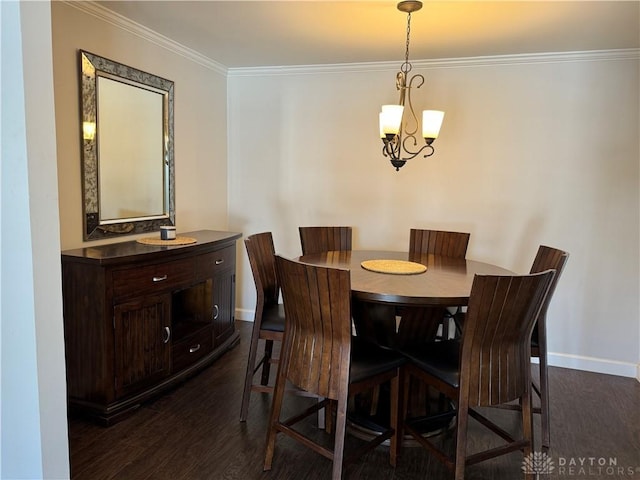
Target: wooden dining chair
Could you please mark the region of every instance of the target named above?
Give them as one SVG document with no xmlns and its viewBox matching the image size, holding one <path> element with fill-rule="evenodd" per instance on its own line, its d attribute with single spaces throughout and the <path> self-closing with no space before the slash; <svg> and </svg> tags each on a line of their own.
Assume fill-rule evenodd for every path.
<svg viewBox="0 0 640 480">
<path fill-rule="evenodd" d="M 531 357 L 538 358 L 539 384 L 532 379 L 532 387 L 539 399 L 540 407 L 533 407 L 533 412 L 541 415 L 541 446 L 545 449 L 550 448 L 551 441 L 550 426 L 549 399 L 548 365 L 547 354 L 546 321 L 548 308 L 558 282 L 569 256 L 567 252 L 547 246 L 540 245 L 529 273 L 535 273 L 551 269 L 555 270 L 555 275 L 550 287 L 549 292 L 538 316 L 532 333 L 531 344 Z M 508 404 L 500 406 L 503 408 L 519 410 L 521 405 Z"/>
<path fill-rule="evenodd" d="M 418 424 L 407 417 L 407 401 L 403 400 L 401 428 L 454 472 L 456 480 L 463 480 L 466 466 L 520 449 L 527 455 L 531 453 L 533 441 L 531 394 L 530 343 L 535 322 L 543 306 L 555 274 L 554 269 L 538 273 L 519 276 L 475 275 L 461 339 L 433 342 L 429 347 L 407 349 L 402 352 L 410 359 L 404 368 L 403 390 L 406 396 L 411 378 L 416 378 L 442 392 L 454 402 L 456 407 L 456 442 L 453 456 L 441 449 L 433 440 L 422 436 Z M 522 438 L 517 438 L 478 412 L 475 407 L 494 406 L 517 400 L 521 403 Z M 503 439 L 505 444 L 467 456 L 467 437 L 469 417 L 476 419 Z M 400 454 L 400 442 L 397 446 Z M 398 435 L 402 438 L 402 430 Z"/>
<path fill-rule="evenodd" d="M 352 227 L 348 226 L 309 226 L 305 227 L 299 227 L 299 231 L 302 253 L 304 255 L 329 251 L 344 251 L 352 249 Z"/>
<path fill-rule="evenodd" d="M 416 254 L 433 254 L 456 258 L 465 258 L 470 238 L 470 233 L 411 228 L 410 231 L 409 250 L 410 256 Z"/>
<path fill-rule="evenodd" d="M 534 260 L 530 273 L 535 273 L 553 268 L 556 272 L 545 302 L 538 316 L 532 335 L 531 356 L 539 359 L 538 367 L 540 381 L 539 386 L 533 381 L 533 388 L 540 400 L 540 408 L 534 408 L 534 413 L 541 413 L 541 422 L 542 446 L 546 448 L 550 447 L 551 440 L 550 429 L 549 396 L 546 322 L 548 307 L 557 285 L 560 276 L 570 255 L 567 252 L 550 247 L 541 245 Z"/>
<path fill-rule="evenodd" d="M 308 226 L 299 228 L 300 241 L 303 255 L 335 251 L 350 251 L 352 247 L 352 226 Z M 387 333 L 381 333 L 379 326 L 388 324 L 387 317 L 393 317 L 393 331 L 395 335 L 395 309 L 391 307 L 352 300 L 353 325 L 360 338 L 372 341 L 380 345 L 384 344 L 383 338 L 389 337 Z M 372 389 L 371 396 L 371 413 L 376 412 L 380 391 L 379 385 Z M 323 414 L 321 411 L 318 421 L 323 422 Z M 367 325 L 367 332 L 364 331 L 363 325 Z"/>
<path fill-rule="evenodd" d="M 270 366 L 279 360 L 272 358 L 274 342 L 282 342 L 285 323 L 284 307 L 279 303 L 280 287 L 277 279 L 275 263 L 275 251 L 271 231 L 252 235 L 245 239 L 245 245 L 256 289 L 256 305 L 241 405 L 240 421 L 246 421 L 251 393 L 253 391 L 268 393 L 273 392 L 273 386 L 269 386 Z M 262 339 L 264 343 L 264 348 L 259 359 L 257 359 L 259 343 Z M 255 383 L 254 378 L 258 371 L 261 371 L 259 383 Z"/>
<path fill-rule="evenodd" d="M 276 256 L 277 269 L 283 296 L 286 318 L 285 336 L 276 381 L 266 443 L 264 470 L 271 470 L 277 434 L 281 432 L 334 462 L 331 476 L 335 480 L 341 478 L 343 467 L 366 451 L 390 439 L 390 464 L 396 464 L 399 387 L 399 371 L 405 359 L 402 355 L 359 340 L 351 336 L 351 296 L 350 271 L 304 264 Z M 389 426 L 365 443 L 346 458 L 344 454 L 348 397 L 369 390 L 372 386 L 391 381 L 391 402 Z M 303 432 L 298 422 L 332 402 L 336 404 L 334 427 L 333 449 L 316 442 Z M 281 419 L 286 381 L 325 399 L 285 420 Z"/>
<path fill-rule="evenodd" d="M 420 308 L 404 309 L 401 313 L 402 319 L 398 333 L 400 343 L 405 344 L 411 341 L 423 342 L 441 329 L 440 338 L 445 339 L 449 338 L 449 329 L 452 323 L 456 333 L 460 334 L 461 329 L 460 320 L 462 311 L 459 306 L 452 306 L 448 308 Z M 409 247 L 409 260 L 419 262 L 422 255 L 430 254 L 462 259 L 465 258 L 471 233 L 411 228 L 410 232 Z"/>
</svg>

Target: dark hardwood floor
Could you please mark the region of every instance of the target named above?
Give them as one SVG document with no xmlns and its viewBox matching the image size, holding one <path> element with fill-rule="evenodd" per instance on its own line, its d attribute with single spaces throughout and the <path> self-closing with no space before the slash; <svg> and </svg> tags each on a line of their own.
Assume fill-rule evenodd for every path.
<svg viewBox="0 0 640 480">
<path fill-rule="evenodd" d="M 330 479 L 331 462 L 288 439 L 279 437 L 272 472 L 262 472 L 263 455 L 270 396 L 257 394 L 252 395 L 247 423 L 239 423 L 240 403 L 251 327 L 251 323 L 239 321 L 241 343 L 209 368 L 157 399 L 143 405 L 133 414 L 121 422 L 106 428 L 78 418 L 69 419 L 69 434 L 72 478 L 79 480 L 119 479 L 130 480 L 190 479 L 267 480 Z M 640 478 L 640 385 L 638 380 L 551 367 L 552 448 L 549 453 L 554 469 L 540 478 L 576 480 L 595 479 Z M 348 479 L 448 479 L 452 476 L 422 448 L 405 448 L 396 469 L 388 465 L 388 448 L 380 447 L 346 468 L 344 477 Z M 518 452 L 467 468 L 467 479 L 522 479 L 522 454 Z M 472 421 L 470 449 L 484 447 L 493 437 Z M 502 421 L 506 429 L 518 427 L 517 412 L 493 409 L 489 415 Z M 307 402 L 311 400 L 298 397 L 288 397 L 291 402 Z M 450 435 L 443 435 L 443 441 L 451 443 Z M 535 424 L 538 433 L 540 421 L 536 417 Z"/>
</svg>

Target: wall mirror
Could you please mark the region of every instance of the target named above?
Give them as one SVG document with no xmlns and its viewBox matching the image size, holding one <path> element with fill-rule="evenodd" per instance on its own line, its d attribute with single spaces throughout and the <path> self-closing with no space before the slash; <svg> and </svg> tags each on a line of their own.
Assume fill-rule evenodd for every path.
<svg viewBox="0 0 640 480">
<path fill-rule="evenodd" d="M 161 225 L 175 225 L 174 164 L 173 138 L 174 134 L 174 82 L 80 50 L 82 158 L 84 239 L 91 240 L 123 235 L 157 231 Z"/>
</svg>

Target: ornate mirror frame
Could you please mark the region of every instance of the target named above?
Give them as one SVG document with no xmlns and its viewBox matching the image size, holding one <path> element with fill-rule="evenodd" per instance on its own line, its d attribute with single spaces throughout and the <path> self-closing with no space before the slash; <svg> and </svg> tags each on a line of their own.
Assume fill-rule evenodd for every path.
<svg viewBox="0 0 640 480">
<path fill-rule="evenodd" d="M 164 225 L 175 225 L 174 125 L 174 82 L 93 54 L 80 50 L 81 102 L 81 119 L 82 159 L 84 240 L 92 240 L 157 231 Z M 162 185 L 154 184 L 154 190 L 163 190 L 156 193 L 162 197 L 160 211 L 114 215 L 104 219 L 101 213 L 101 199 L 105 198 L 105 182 L 101 182 L 101 160 L 104 168 L 108 157 L 100 158 L 100 152 L 106 152 L 107 142 L 112 142 L 117 135 L 102 130 L 99 122 L 101 109 L 106 112 L 107 108 L 99 103 L 106 100 L 100 96 L 99 87 L 101 79 L 108 79 L 120 88 L 142 89 L 147 93 L 140 93 L 155 98 L 154 94 L 159 94 L 161 101 L 162 119 L 153 119 L 155 124 L 162 125 L 162 132 L 152 131 L 149 148 L 154 152 L 161 152 L 157 159 L 151 154 L 151 161 L 161 172 L 154 172 L 153 177 L 162 178 Z M 143 185 L 144 177 L 127 179 L 130 186 Z M 143 142 L 141 133 L 139 142 Z M 105 87 L 110 82 L 104 81 Z M 113 171 L 118 172 L 118 166 Z M 161 146 L 155 143 L 162 142 Z"/>
</svg>

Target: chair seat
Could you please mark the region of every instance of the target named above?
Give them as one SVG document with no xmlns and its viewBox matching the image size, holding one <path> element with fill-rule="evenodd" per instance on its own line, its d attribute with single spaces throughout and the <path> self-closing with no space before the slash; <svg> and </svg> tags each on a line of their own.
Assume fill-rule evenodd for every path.
<svg viewBox="0 0 640 480">
<path fill-rule="evenodd" d="M 356 383 L 364 379 L 369 378 L 401 366 L 406 362 L 406 357 L 399 353 L 392 350 L 382 348 L 374 344 L 353 336 L 351 346 L 351 359 L 349 379 L 350 383 Z"/>
<path fill-rule="evenodd" d="M 276 332 L 284 332 L 285 324 L 285 313 L 283 304 L 274 304 L 270 305 L 265 305 L 264 308 L 262 318 L 261 329 Z"/>
<path fill-rule="evenodd" d="M 433 342 L 425 343 L 423 346 L 404 349 L 400 350 L 409 360 L 425 371 L 455 388 L 459 388 L 460 340 L 448 340 L 446 341 Z"/>
</svg>

